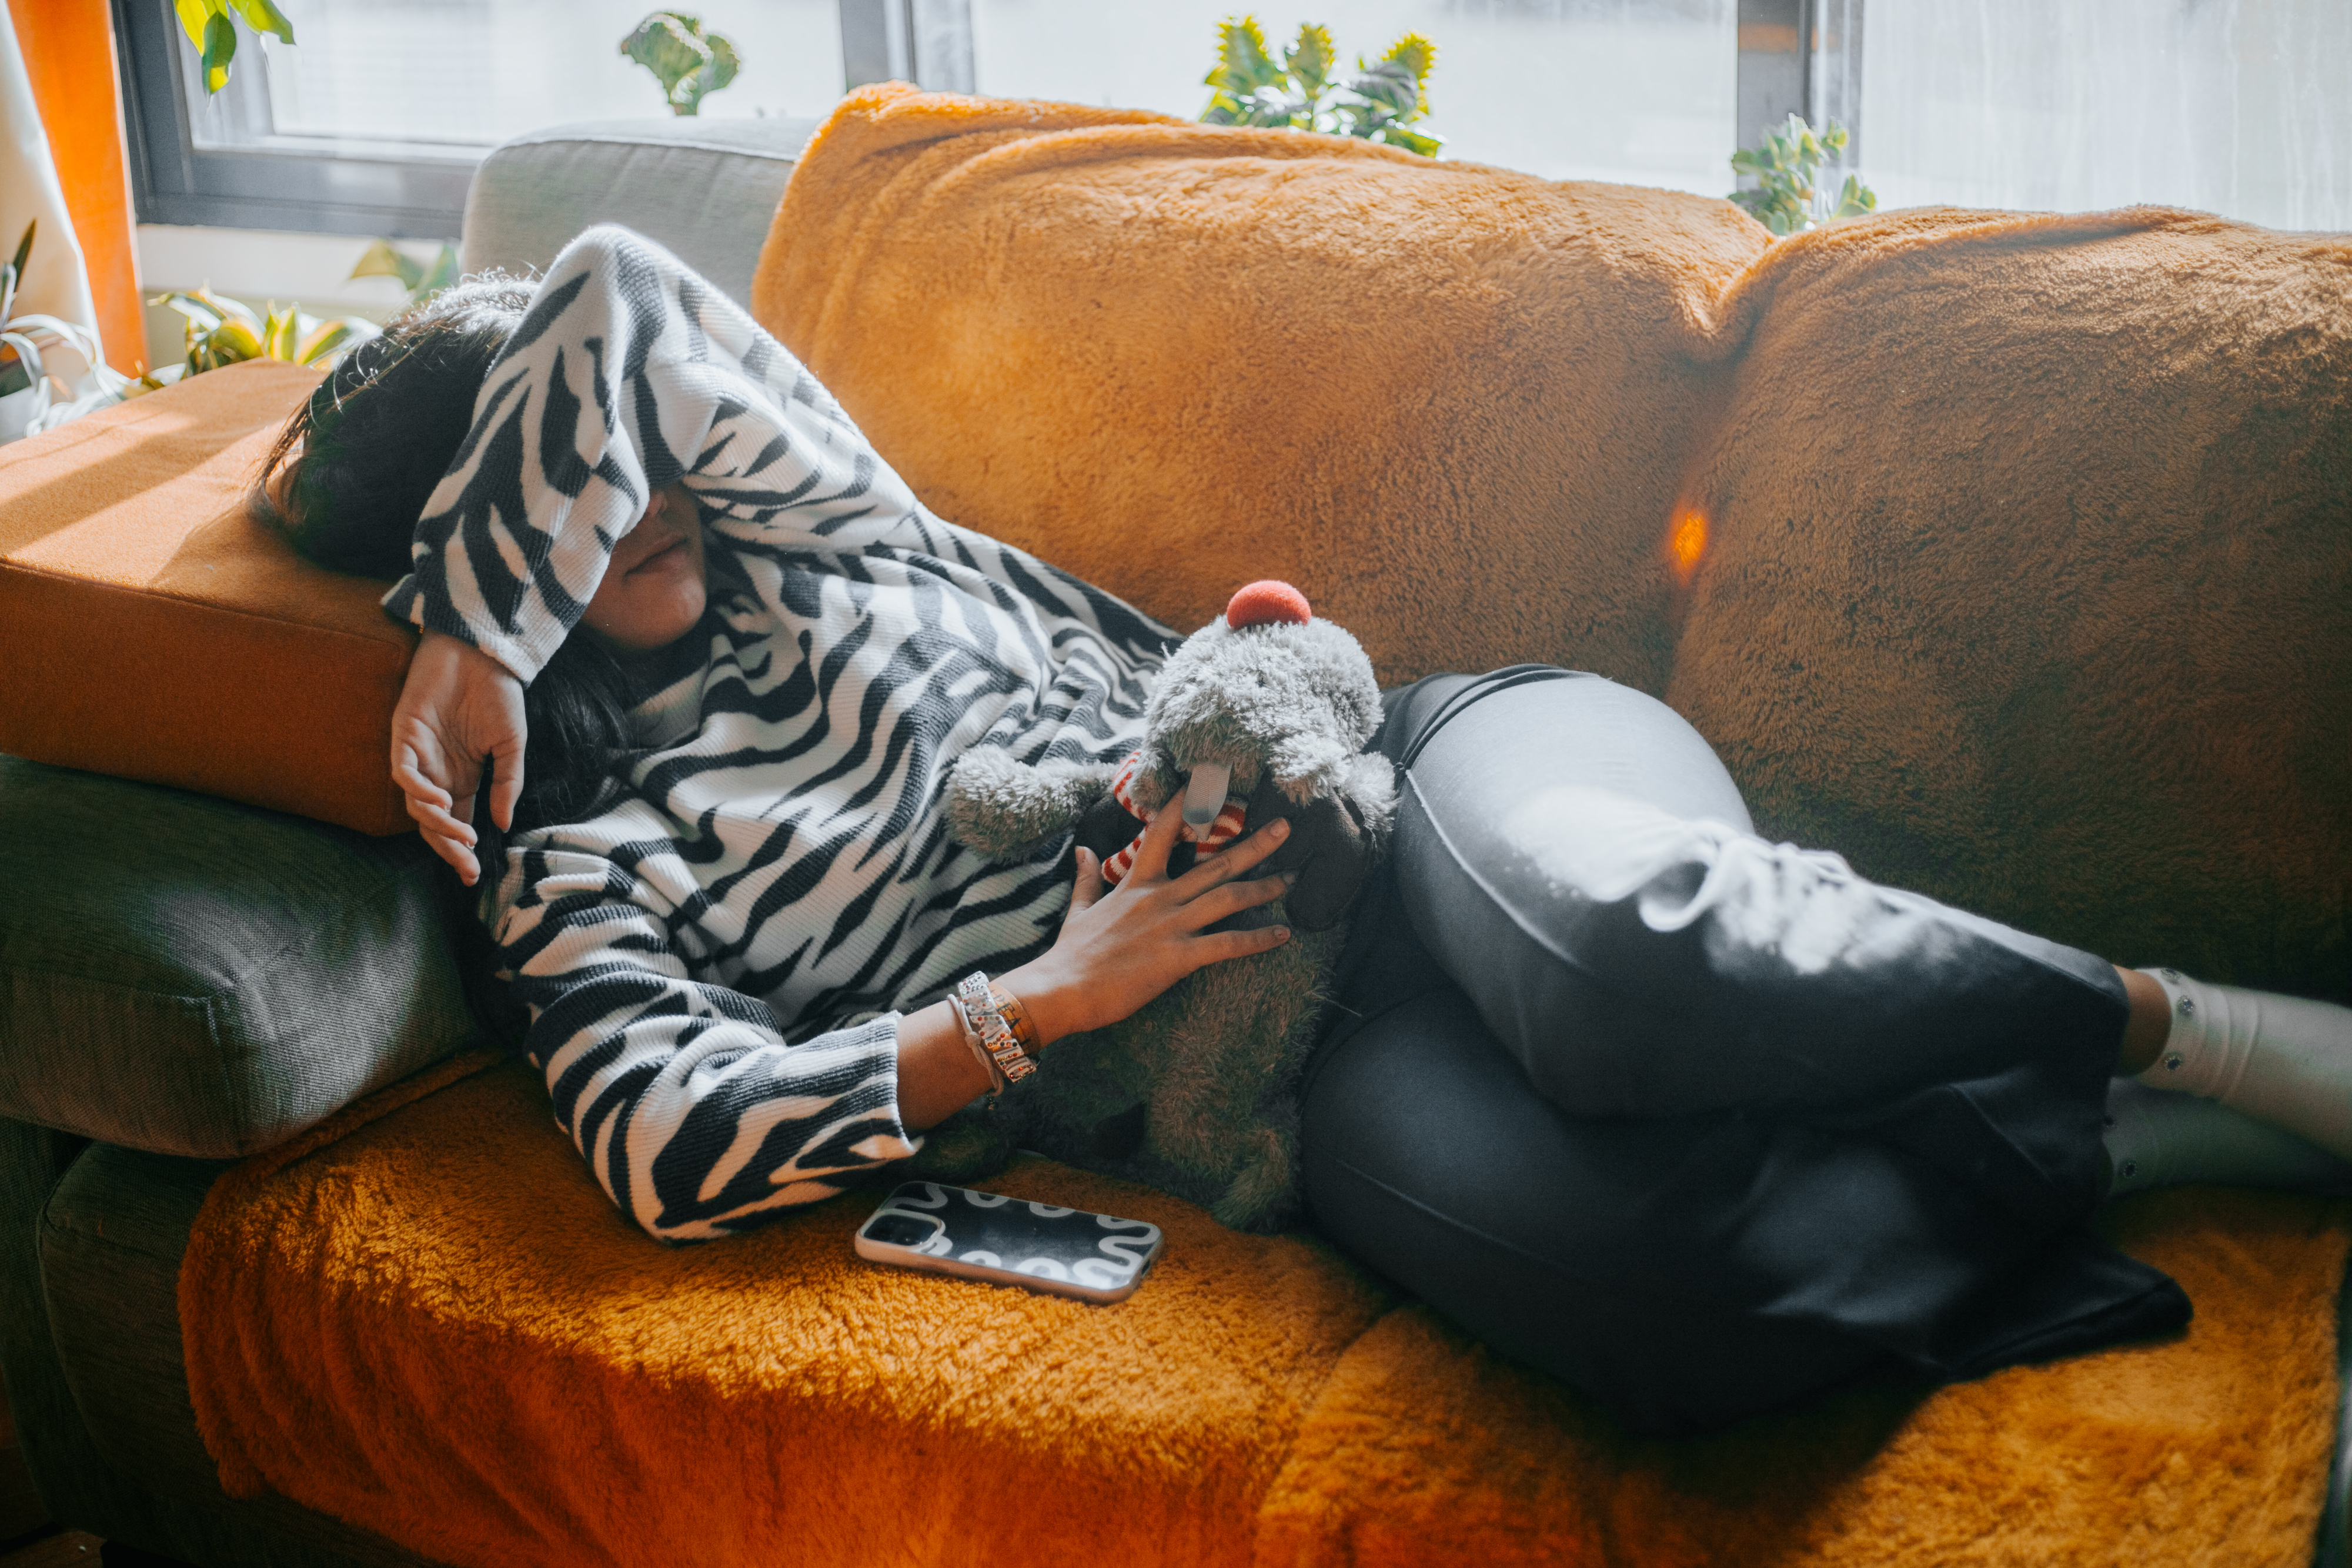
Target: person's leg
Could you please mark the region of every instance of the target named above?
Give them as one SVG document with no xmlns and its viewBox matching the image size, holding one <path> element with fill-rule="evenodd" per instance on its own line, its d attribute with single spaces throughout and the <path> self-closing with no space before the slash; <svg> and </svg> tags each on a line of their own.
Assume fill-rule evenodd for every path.
<svg viewBox="0 0 2352 1568">
<path fill-rule="evenodd" d="M 1418 937 L 1399 889 L 1405 825 L 1396 854 L 1367 888 L 1339 981 L 1338 1022 L 1311 1061 L 1303 1092 L 1302 1180 L 1318 1224 L 1343 1247 L 1484 1339 L 1597 1395 L 1643 1430 L 1698 1430 L 1794 1400 L 1887 1359 L 1931 1377 L 1956 1377 L 2179 1326 L 2189 1306 L 2169 1281 L 2096 1243 L 2076 1222 L 2092 1201 L 2100 1072 L 2074 1086 L 2070 1061 L 2013 1062 L 1986 1081 L 1937 1084 L 1874 1107 L 1780 1119 L 1736 1111 L 1633 1118 L 1578 1116 L 1548 1101 Z M 1617 727 L 1565 765 L 1614 782 L 1632 766 L 1671 772 L 1680 809 L 1746 821 L 1736 794 L 1702 743 L 1583 676 L 1584 717 L 1615 704 Z M 1547 681 L 1569 693 L 1572 680 L 1550 671 L 1436 678 L 1391 696 L 1380 747 L 1402 766 L 1486 702 Z"/>
<path fill-rule="evenodd" d="M 1548 1097 L 1572 1113 L 1657 1115 L 1733 1106 L 1819 1113 L 1864 1105 L 1937 1082 L 1979 1080 L 2011 1062 L 2065 1065 L 2068 1133 L 2035 1145 L 2091 1152 L 2066 1164 L 2062 1186 L 2099 1180 L 2090 1144 L 2108 1073 L 2135 1074 L 2151 1089 L 2187 1090 L 2352 1159 L 2352 1011 L 2328 1003 L 2200 983 L 2171 970 L 2133 971 L 1855 875 L 1838 857 L 1756 840 L 1731 779 L 1696 733 L 1659 702 L 1596 677 L 1525 667 L 1482 677 L 1440 676 L 1400 695 L 1381 742 L 1404 770 L 1395 856 L 1409 913 L 1428 946 Z M 2332 1165 L 2316 1176 L 2304 1146 L 2246 1127 L 2234 1114 L 2136 1106 L 2105 1126 L 2116 1159 L 2168 1173 L 2165 1178 L 2281 1186 L 2341 1182 Z"/>
<path fill-rule="evenodd" d="M 2089 1189 L 2101 1099 L 2128 1016 L 2126 988 L 2111 964 L 1857 875 L 1835 856 L 1756 839 L 1727 774 L 1686 722 L 1651 697 L 1592 676 L 1516 684 L 1456 706 L 1444 724 L 1408 747 L 1392 856 L 1406 910 L 1423 941 L 1548 1100 L 1574 1115 L 1662 1116 L 1743 1108 L 1773 1114 L 1853 1115 L 1937 1084 L 1986 1080 L 2029 1061 L 2065 1082 L 2078 1153 L 2061 1182 Z"/>
<path fill-rule="evenodd" d="M 2142 1030 L 2137 1041 L 2128 1040 L 2121 1070 L 2152 1089 L 2190 1094 L 2284 1128 L 2341 1158 L 2352 1160 L 2352 1010 L 2333 1003 L 2200 981 L 2168 968 L 2126 973 L 2137 1018 L 2151 1011 L 2163 1021 Z M 2177 1123 L 2190 1119 L 2174 1112 L 2168 1118 Z"/>
<path fill-rule="evenodd" d="M 1571 1117 L 1538 1096 L 1517 1064 L 1400 923 L 1372 951 L 1344 1001 L 1362 1004 L 1312 1064 L 1303 1095 L 1301 1179 L 1318 1226 L 1338 1244 L 1476 1337 L 1594 1396 L 1638 1432 L 1700 1432 L 1798 1401 L 1879 1366 L 1938 1382 L 2180 1327 L 2189 1303 L 2162 1274 L 2107 1249 L 2079 1226 L 2031 1225 L 1926 1153 L 1934 1138 L 1878 1137 L 1732 1113 L 1641 1120 Z"/>
</svg>

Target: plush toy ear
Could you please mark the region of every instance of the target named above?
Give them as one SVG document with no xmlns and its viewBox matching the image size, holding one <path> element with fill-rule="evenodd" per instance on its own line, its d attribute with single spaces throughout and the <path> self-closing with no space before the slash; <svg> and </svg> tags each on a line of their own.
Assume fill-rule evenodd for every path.
<svg viewBox="0 0 2352 1568">
<path fill-rule="evenodd" d="M 1257 866 L 1252 875 L 1296 871 L 1298 879 L 1285 896 L 1284 906 L 1289 923 L 1297 929 L 1315 933 L 1337 925 L 1356 899 L 1370 870 L 1372 846 L 1361 822 L 1345 799 L 1323 794 L 1303 802 L 1292 801 L 1270 775 L 1263 779 L 1250 797 L 1244 831 L 1254 831 L 1278 817 L 1290 821 L 1292 831 L 1281 848 Z"/>
</svg>

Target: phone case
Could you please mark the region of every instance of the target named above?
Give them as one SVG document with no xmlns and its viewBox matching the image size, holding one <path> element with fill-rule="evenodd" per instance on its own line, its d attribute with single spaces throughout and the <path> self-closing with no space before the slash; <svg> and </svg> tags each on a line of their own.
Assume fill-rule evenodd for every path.
<svg viewBox="0 0 2352 1568">
<path fill-rule="evenodd" d="M 872 1261 L 1003 1283 L 1097 1302 L 1118 1301 L 1132 1294 L 1163 1247 L 1163 1232 L 1155 1225 L 929 1182 L 910 1182 L 898 1186 L 856 1233 L 856 1254 Z"/>
</svg>

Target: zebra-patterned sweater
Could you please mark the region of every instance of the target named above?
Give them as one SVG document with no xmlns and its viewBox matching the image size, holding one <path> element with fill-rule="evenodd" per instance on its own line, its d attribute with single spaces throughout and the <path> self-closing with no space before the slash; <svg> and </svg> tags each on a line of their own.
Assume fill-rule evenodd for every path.
<svg viewBox="0 0 2352 1568">
<path fill-rule="evenodd" d="M 895 1069 L 899 1011 L 937 997 L 967 971 L 1011 967 L 1049 945 L 1070 897 L 1055 842 L 1028 864 L 983 862 L 947 836 L 940 795 L 948 765 L 972 745 L 1003 745 L 1019 758 L 1115 758 L 1135 745 L 1150 679 L 1175 634 L 1118 601 L 1024 554 L 931 516 L 813 377 L 740 309 L 659 247 L 625 229 L 598 227 L 560 255 L 479 394 L 470 432 L 417 526 L 412 571 L 385 599 L 393 613 L 467 640 L 529 682 L 580 618 L 614 547 L 660 486 L 681 480 L 700 505 L 709 558 L 710 603 L 670 682 L 631 714 L 643 751 L 621 770 L 626 786 L 590 821 L 518 833 L 483 905 L 505 966 L 532 1013 L 526 1050 L 547 1079 L 556 1116 L 619 1207 L 658 1239 L 719 1236 L 838 1190 L 845 1178 L 920 1146 L 898 1114 Z"/>
</svg>

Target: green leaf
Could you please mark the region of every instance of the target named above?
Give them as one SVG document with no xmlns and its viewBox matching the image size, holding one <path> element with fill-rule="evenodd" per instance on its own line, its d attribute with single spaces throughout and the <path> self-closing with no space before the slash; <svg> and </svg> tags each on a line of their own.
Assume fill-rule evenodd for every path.
<svg viewBox="0 0 2352 1568">
<path fill-rule="evenodd" d="M 209 329 L 219 325 L 226 317 L 211 298 L 173 290 L 151 298 L 148 304 L 166 307 L 182 314 L 188 321 L 190 329 Z"/>
<path fill-rule="evenodd" d="M 1288 75 L 1309 99 L 1318 97 L 1328 83 L 1331 70 L 1336 59 L 1336 51 L 1328 29 L 1318 25 L 1302 24 L 1297 41 L 1288 51 L 1284 63 Z"/>
<path fill-rule="evenodd" d="M 1409 32 L 1399 38 L 1382 57 L 1381 64 L 1402 66 L 1410 74 L 1413 84 L 1414 97 L 1412 106 L 1402 117 L 1409 120 L 1428 113 L 1425 92 L 1427 78 L 1436 61 L 1437 48 L 1434 43 L 1418 32 Z"/>
<path fill-rule="evenodd" d="M 236 46 L 236 36 L 234 25 L 226 15 L 215 11 L 206 18 L 202 51 L 202 61 L 207 95 L 215 93 L 225 88 Z"/>
<path fill-rule="evenodd" d="M 35 241 L 37 226 L 37 219 L 29 221 L 12 258 L 10 265 L 16 277 L 21 277 L 26 267 Z"/>
<path fill-rule="evenodd" d="M 357 261 L 348 277 L 352 279 L 369 277 L 383 276 L 395 277 L 405 290 L 415 291 L 425 278 L 425 269 L 420 264 L 399 251 L 387 239 L 377 239 Z"/>
<path fill-rule="evenodd" d="M 683 13 L 658 11 L 648 14 L 634 31 L 621 42 L 619 52 L 654 73 L 674 114 L 696 115 L 701 97 L 731 82 L 740 68 L 740 56 L 730 39 L 719 34 L 706 34 L 700 19 Z"/>
<path fill-rule="evenodd" d="M 227 0 L 257 34 L 270 33 L 278 37 L 281 43 L 290 46 L 296 42 L 290 23 L 270 0 Z"/>
<path fill-rule="evenodd" d="M 263 357 L 288 361 L 292 359 L 297 341 L 299 310 L 291 305 L 281 313 L 272 302 L 261 336 Z"/>
<path fill-rule="evenodd" d="M 1406 123 L 1419 113 L 1419 86 L 1408 65 L 1402 61 L 1385 60 L 1366 67 L 1360 61 L 1360 73 L 1349 82 L 1347 89 L 1374 111 L 1369 118 L 1375 127 L 1391 120 Z"/>
<path fill-rule="evenodd" d="M 1284 73 L 1268 53 L 1262 30 L 1253 15 L 1237 18 L 1229 17 L 1220 24 L 1217 63 L 1203 82 L 1237 99 L 1244 99 L 1260 88 L 1281 86 Z"/>
<path fill-rule="evenodd" d="M 205 44 L 205 35 L 208 17 L 219 10 L 219 5 L 203 0 L 173 0 L 174 12 L 191 43 L 201 51 Z"/>
<path fill-rule="evenodd" d="M 216 364 L 238 362 L 265 357 L 265 347 L 261 335 L 251 326 L 241 320 L 230 319 L 206 335 L 207 344 Z"/>
<path fill-rule="evenodd" d="M 1389 145 L 1398 146 L 1432 159 L 1439 156 L 1444 138 L 1396 125 L 1390 125 L 1381 131 L 1379 140 Z"/>
<path fill-rule="evenodd" d="M 306 365 L 321 364 L 379 335 L 381 331 L 370 323 L 356 318 L 342 318 L 320 323 L 304 338 L 291 357 L 296 362 Z"/>
<path fill-rule="evenodd" d="M 458 253 L 454 246 L 445 243 L 417 288 L 428 296 L 455 283 L 458 278 L 459 261 Z"/>
</svg>

